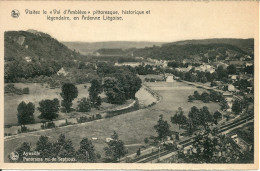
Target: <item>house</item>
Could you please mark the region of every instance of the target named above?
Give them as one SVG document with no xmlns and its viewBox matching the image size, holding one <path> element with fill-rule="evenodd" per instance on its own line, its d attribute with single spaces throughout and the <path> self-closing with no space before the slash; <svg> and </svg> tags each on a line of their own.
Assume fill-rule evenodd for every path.
<svg viewBox="0 0 260 171">
<path fill-rule="evenodd" d="M 117 63 L 119 62 L 115 63 L 115 66 L 127 66 L 136 67 L 142 64 L 138 62 L 129 62 Z"/>
<path fill-rule="evenodd" d="M 229 75 L 229 77 L 230 77 L 232 81 L 236 81 L 238 79 L 238 75 Z"/>
<path fill-rule="evenodd" d="M 113 140 L 112 138 L 106 138 L 106 141 L 107 143 Z"/>
<path fill-rule="evenodd" d="M 200 67 L 195 67 L 195 71 L 199 71 L 208 72 L 212 73 L 216 71 L 215 70 L 213 66 L 207 64 L 203 64 L 203 65 L 198 66 Z"/>
<path fill-rule="evenodd" d="M 230 84 L 228 84 L 228 88 L 227 86 L 228 91 L 232 92 L 236 91 L 236 87 L 235 89 L 234 85 Z"/>
<path fill-rule="evenodd" d="M 238 145 L 240 153 L 241 152 L 247 152 L 251 151 L 252 147 L 252 145 L 248 143 L 241 138 L 236 134 L 235 134 L 231 136 L 232 139 L 235 143 L 236 144 Z"/>
<path fill-rule="evenodd" d="M 26 57 L 25 58 L 26 62 L 29 62 L 27 63 L 32 62 L 32 58 L 28 56 Z"/>
<path fill-rule="evenodd" d="M 63 67 L 57 72 L 57 75 L 61 76 L 60 75 L 66 76 L 70 73 L 68 71 L 67 73 Z"/>
</svg>

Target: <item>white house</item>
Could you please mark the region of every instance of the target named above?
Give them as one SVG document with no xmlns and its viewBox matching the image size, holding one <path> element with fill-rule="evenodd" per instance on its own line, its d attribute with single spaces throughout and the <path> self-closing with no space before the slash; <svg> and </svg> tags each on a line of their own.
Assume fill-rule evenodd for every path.
<svg viewBox="0 0 260 171">
<path fill-rule="evenodd" d="M 61 75 L 66 76 L 70 73 L 68 71 L 67 73 L 63 67 L 57 72 L 57 75 Z"/>
</svg>

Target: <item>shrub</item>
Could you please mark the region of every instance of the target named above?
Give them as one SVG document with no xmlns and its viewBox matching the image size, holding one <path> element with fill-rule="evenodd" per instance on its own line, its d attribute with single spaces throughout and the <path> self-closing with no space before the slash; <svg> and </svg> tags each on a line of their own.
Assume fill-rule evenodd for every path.
<svg viewBox="0 0 260 171">
<path fill-rule="evenodd" d="M 82 98 L 80 101 L 78 101 L 77 111 L 80 112 L 89 112 L 91 109 L 91 104 L 90 100 L 86 98 Z"/>
<path fill-rule="evenodd" d="M 96 119 L 102 119 L 102 115 L 100 114 L 96 114 Z"/>
<path fill-rule="evenodd" d="M 22 90 L 23 94 L 29 94 L 29 88 L 27 87 Z"/>
<path fill-rule="evenodd" d="M 49 122 L 48 124 L 47 122 L 46 128 L 55 128 L 55 123 L 51 122 Z"/>
<path fill-rule="evenodd" d="M 77 119 L 78 123 L 82 123 L 87 122 L 90 120 L 88 118 L 83 116 L 84 117 L 79 117 L 81 118 Z"/>
<path fill-rule="evenodd" d="M 27 127 L 23 126 L 25 127 L 21 127 L 21 132 L 24 133 L 22 132 L 27 132 L 27 130 L 28 132 Z"/>
</svg>

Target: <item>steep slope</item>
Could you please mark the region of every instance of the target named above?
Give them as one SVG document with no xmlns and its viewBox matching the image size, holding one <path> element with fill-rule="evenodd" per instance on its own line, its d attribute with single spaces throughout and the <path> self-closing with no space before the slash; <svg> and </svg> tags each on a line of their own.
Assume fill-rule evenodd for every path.
<svg viewBox="0 0 260 171">
<path fill-rule="evenodd" d="M 11 31 L 5 32 L 4 37 L 4 49 L 5 71 L 5 82 L 14 82 L 21 81 L 21 79 L 26 79 L 33 78 L 39 76 L 50 76 L 56 74 L 59 69 L 64 66 L 70 66 L 74 65 L 73 60 L 83 57 L 78 53 L 74 52 L 58 41 L 47 34 L 33 30 L 28 31 Z"/>
<path fill-rule="evenodd" d="M 5 32 L 5 54 L 4 52 L 5 61 L 11 61 L 15 59 L 22 58 L 26 57 L 27 56 L 41 60 L 59 60 L 72 59 L 77 57 L 78 55 L 63 44 L 59 42 L 55 39 L 50 36 L 50 35 L 32 30 L 28 30 L 30 31 L 11 31 Z"/>
</svg>

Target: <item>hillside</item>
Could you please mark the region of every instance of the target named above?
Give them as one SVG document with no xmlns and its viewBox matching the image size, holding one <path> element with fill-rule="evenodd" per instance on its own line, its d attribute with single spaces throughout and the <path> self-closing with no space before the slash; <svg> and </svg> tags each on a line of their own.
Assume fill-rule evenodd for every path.
<svg viewBox="0 0 260 171">
<path fill-rule="evenodd" d="M 134 51 L 134 56 L 135 56 L 159 59 L 174 60 L 179 60 L 190 59 L 198 61 L 210 59 L 214 60 L 218 58 L 223 60 L 228 59 L 232 60 L 236 60 L 246 55 L 253 56 L 254 50 L 253 52 L 254 46 L 254 39 L 206 39 L 204 40 L 188 40 L 169 43 L 164 44 L 160 47 L 156 47 L 148 48 L 138 49 Z"/>
<path fill-rule="evenodd" d="M 23 78 L 24 79 L 33 78 L 37 76 L 49 76 L 53 74 L 56 74 L 59 69 L 64 66 L 69 66 L 73 65 L 71 60 L 76 59 L 83 58 L 80 54 L 75 52 L 71 50 L 61 43 L 47 34 L 33 30 L 26 31 L 11 31 L 5 32 L 4 37 L 4 49 L 5 71 L 5 82 L 15 82 L 19 79 Z"/>
<path fill-rule="evenodd" d="M 74 50 L 74 49 L 84 55 L 91 54 L 92 54 L 98 50 L 101 49 L 121 49 L 123 50 L 133 48 L 140 48 L 151 47 L 155 45 L 158 46 L 162 45 L 164 43 L 158 42 L 148 42 L 142 41 L 138 42 L 134 41 L 108 41 L 106 42 L 61 42 L 64 44 L 72 50 Z"/>
<path fill-rule="evenodd" d="M 217 44 L 225 44 L 235 46 L 246 52 L 250 54 L 250 53 L 252 54 L 254 47 L 254 39 L 231 39 L 225 38 L 227 39 L 210 39 L 192 40 L 188 40 L 180 41 L 169 43 L 163 44 L 164 46 L 173 45 L 189 45 L 187 44 L 194 45 L 200 45 Z"/>
<path fill-rule="evenodd" d="M 5 54 L 4 52 L 5 61 L 11 61 L 15 59 L 27 57 L 27 56 L 41 60 L 47 60 L 49 59 L 54 60 L 58 60 L 71 59 L 75 58 L 80 55 L 78 54 L 77 54 L 58 41 L 47 34 L 33 30 L 30 30 L 26 31 L 11 31 L 5 32 Z"/>
</svg>

